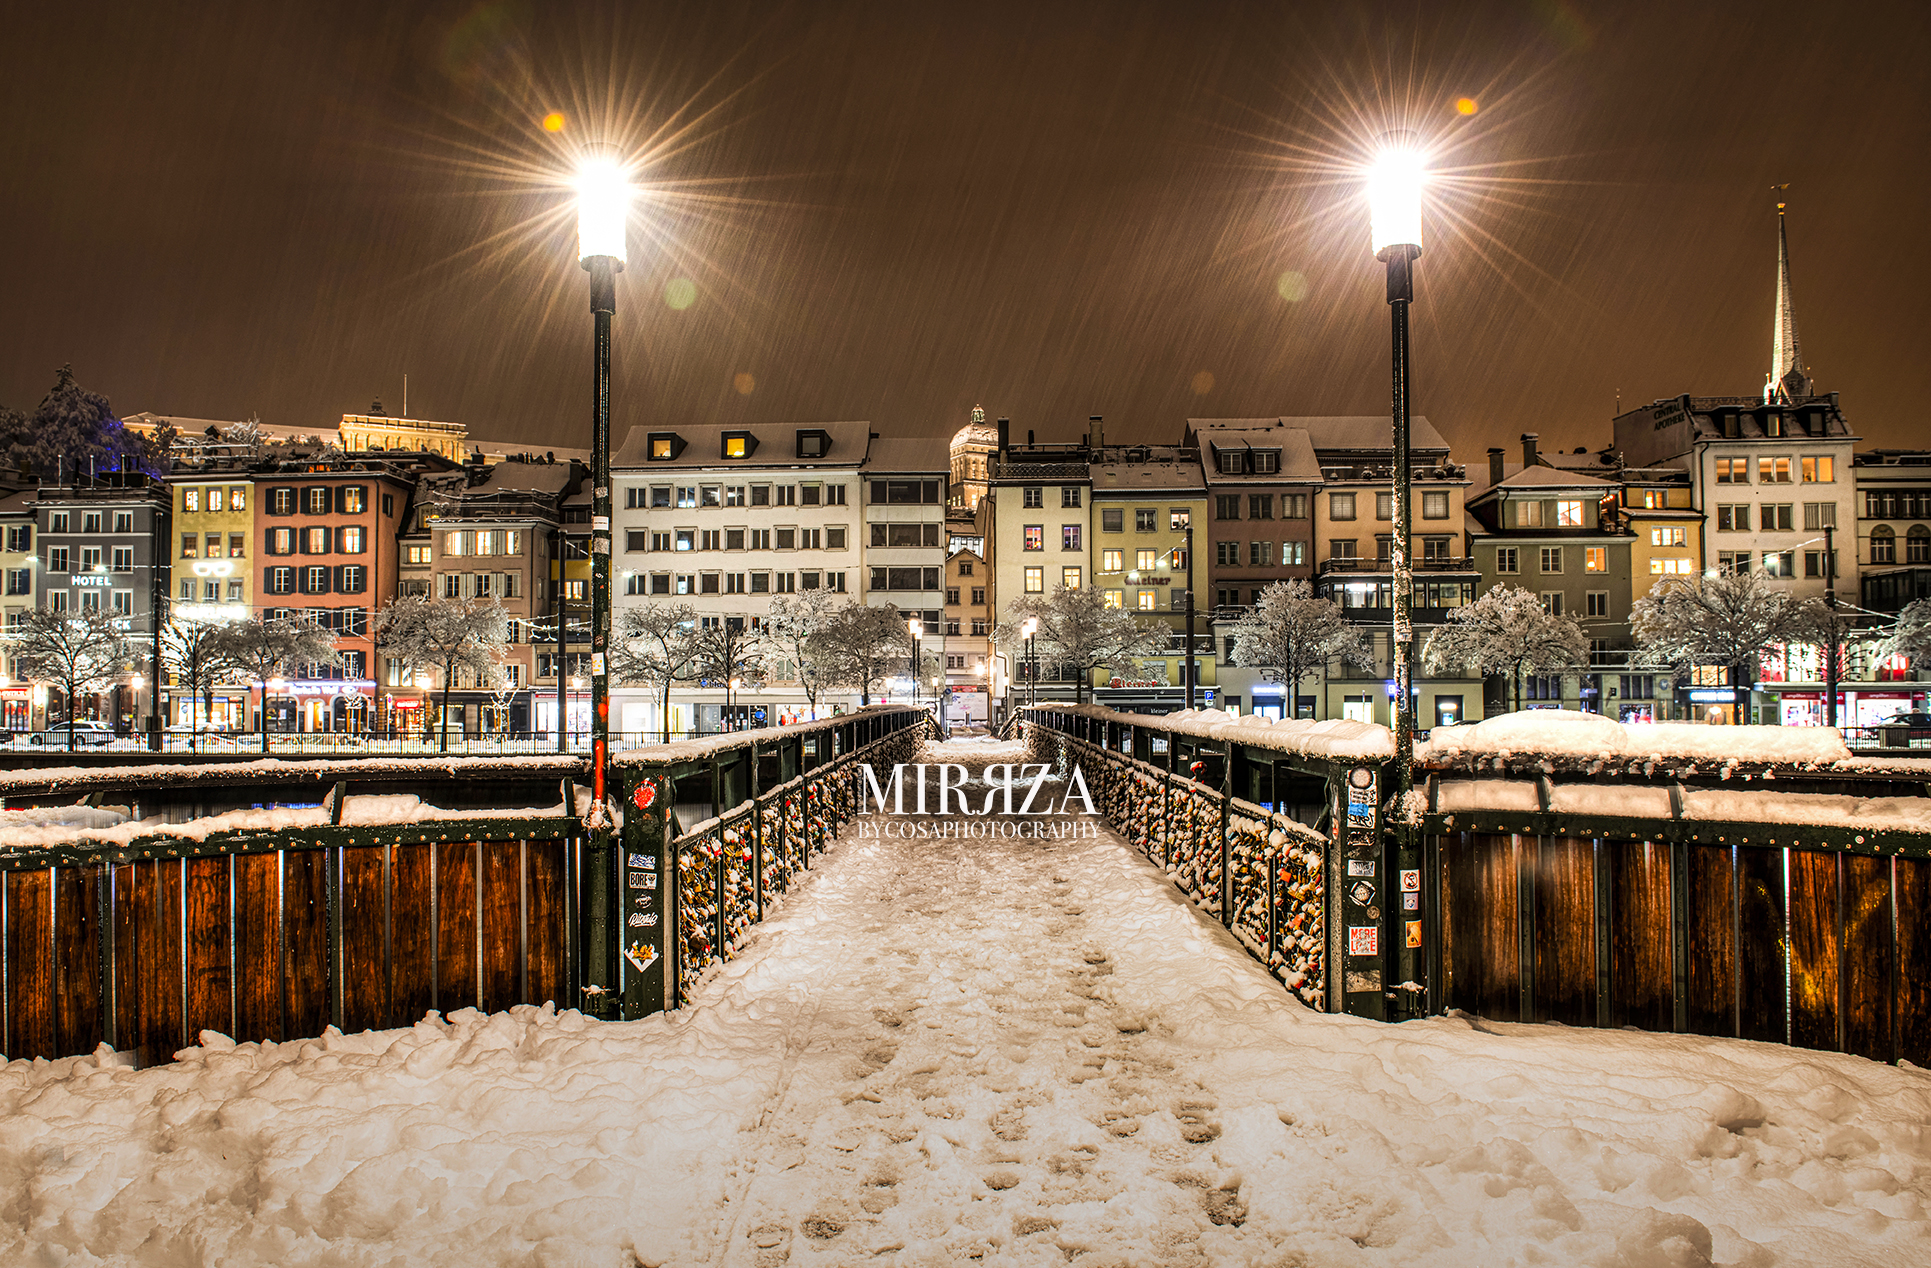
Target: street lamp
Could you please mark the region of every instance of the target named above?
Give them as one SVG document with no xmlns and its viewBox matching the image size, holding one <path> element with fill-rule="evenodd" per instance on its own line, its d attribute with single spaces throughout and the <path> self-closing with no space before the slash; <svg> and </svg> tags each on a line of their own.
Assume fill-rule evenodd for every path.
<svg viewBox="0 0 1931 1268">
<path fill-rule="evenodd" d="M 615 274 L 623 270 L 627 259 L 626 236 L 629 197 L 628 176 L 613 154 L 601 153 L 588 156 L 579 168 L 576 184 L 580 265 L 590 274 L 590 306 L 594 317 L 591 547 L 592 579 L 591 641 L 593 793 L 601 819 L 607 794 L 609 706 L 608 659 L 611 622 L 610 374 L 612 327 L 615 305 Z M 607 841 L 607 825 L 598 832 Z"/>
<path fill-rule="evenodd" d="M 909 618 L 908 629 L 912 641 L 913 651 L 911 679 L 913 690 L 913 705 L 917 707 L 922 663 L 922 651 L 923 621 L 918 618 Z"/>
<path fill-rule="evenodd" d="M 1425 160 L 1411 133 L 1397 132 L 1386 135 L 1369 172 L 1367 191 L 1371 217 L 1371 245 L 1376 258 L 1386 265 L 1386 298 L 1391 310 L 1393 491 L 1394 519 L 1391 559 L 1393 598 L 1393 665 L 1396 689 L 1395 732 L 1397 805 L 1403 805 L 1413 782 L 1412 627 L 1410 400 L 1409 308 L 1413 298 L 1413 264 L 1422 252 L 1421 198 L 1425 177 Z"/>
<path fill-rule="evenodd" d="M 1037 675 L 1038 669 L 1034 638 L 1038 625 L 1037 617 L 1028 617 L 1021 626 L 1021 635 L 1026 641 L 1029 666 L 1029 704 L 1037 706 Z"/>
</svg>

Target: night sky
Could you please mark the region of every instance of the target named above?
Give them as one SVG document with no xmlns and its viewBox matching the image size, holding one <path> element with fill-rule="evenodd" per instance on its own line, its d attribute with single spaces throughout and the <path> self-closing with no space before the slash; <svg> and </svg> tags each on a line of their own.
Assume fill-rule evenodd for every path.
<svg viewBox="0 0 1931 1268">
<path fill-rule="evenodd" d="M 1112 439 L 1176 440 L 1185 417 L 1385 412 L 1388 318 L 1354 166 L 1387 127 L 1412 126 L 1438 151 L 1415 320 L 1416 401 L 1468 459 L 1533 429 L 1551 446 L 1604 443 L 1616 398 L 1759 392 L 1771 348 L 1776 184 L 1788 181 L 1794 293 L 1805 358 L 1869 444 L 1922 445 L 1931 135 L 1931 5 L 1588 3 L 1560 0 L 1475 4 L 679 4 L 16 4 L 0 27 L 0 403 L 31 409 L 64 361 L 120 410 L 325 426 L 378 398 L 399 414 L 405 371 L 412 415 L 465 422 L 476 436 L 542 445 L 588 445 L 590 322 L 565 183 L 577 146 L 611 138 L 645 164 L 617 317 L 615 426 L 867 418 L 885 435 L 950 433 L 976 402 L 1045 438 L 1072 439 L 1100 412 Z"/>
</svg>

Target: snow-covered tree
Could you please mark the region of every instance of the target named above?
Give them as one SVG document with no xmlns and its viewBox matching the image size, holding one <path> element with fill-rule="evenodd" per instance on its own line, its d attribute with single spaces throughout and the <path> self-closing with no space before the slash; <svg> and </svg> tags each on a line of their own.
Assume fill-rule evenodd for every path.
<svg viewBox="0 0 1931 1268">
<path fill-rule="evenodd" d="M 142 471 L 156 476 L 165 471 L 165 455 L 157 456 L 147 438 L 128 430 L 114 414 L 106 397 L 79 386 L 70 365 L 57 370 L 56 383 L 24 423 L 12 428 L 11 446 L 15 462 L 38 468 L 46 475 L 71 481 L 79 477 L 125 471 Z"/>
<path fill-rule="evenodd" d="M 1920 599 L 1908 604 L 1897 616 L 1891 625 L 1870 646 L 1871 655 L 1879 661 L 1896 656 L 1906 657 L 1914 666 L 1931 656 L 1931 600 Z"/>
<path fill-rule="evenodd" d="M 1729 666 L 1738 721 L 1746 719 L 1754 667 L 1762 651 L 1772 643 L 1804 641 L 1816 622 L 1811 606 L 1773 585 L 1756 573 L 1742 572 L 1663 579 L 1631 607 L 1631 631 L 1637 643 L 1653 659 L 1679 667 L 1700 664 Z"/>
<path fill-rule="evenodd" d="M 850 599 L 832 610 L 826 634 L 833 656 L 832 671 L 833 681 L 854 687 L 860 691 L 861 704 L 870 704 L 871 687 L 911 654 L 908 620 L 896 606 L 872 606 Z"/>
<path fill-rule="evenodd" d="M 1423 650 L 1423 666 L 1431 672 L 1471 669 L 1482 675 L 1506 675 L 1512 684 L 1516 711 L 1521 710 L 1523 674 L 1558 672 L 1586 664 L 1590 643 L 1577 620 L 1550 613 L 1537 596 L 1517 586 L 1496 586 L 1471 604 L 1450 611 L 1446 624 L 1433 631 Z"/>
<path fill-rule="evenodd" d="M 617 619 L 610 671 L 615 681 L 661 687 L 661 723 L 664 742 L 670 742 L 670 696 L 674 683 L 695 681 L 700 675 L 697 640 L 697 613 L 689 604 L 651 604 L 621 609 Z"/>
<path fill-rule="evenodd" d="M 204 707 L 194 722 L 194 743 L 197 747 L 203 721 L 212 711 L 212 693 L 215 686 L 236 679 L 239 671 L 222 636 L 228 622 L 181 615 L 176 613 L 161 631 L 161 655 L 163 668 L 191 700 L 200 700 Z"/>
<path fill-rule="evenodd" d="M 109 614 L 96 610 L 55 612 L 41 609 L 21 613 L 17 622 L 8 625 L 6 633 L 17 669 L 27 677 L 59 686 L 65 696 L 68 723 L 75 723 L 79 697 L 97 692 L 130 667 L 133 648 Z M 74 733 L 71 724 L 68 730 L 68 748 L 74 747 Z"/>
<path fill-rule="evenodd" d="M 258 685 L 261 701 L 258 717 L 261 752 L 268 752 L 269 742 L 266 727 L 266 690 L 271 679 L 292 673 L 301 665 L 332 665 L 336 659 L 334 635 L 324 628 L 295 619 L 262 617 L 236 621 L 221 627 L 213 652 Z"/>
<path fill-rule="evenodd" d="M 249 419 L 240 421 L 221 428 L 219 438 L 222 443 L 242 448 L 251 457 L 259 457 L 266 442 L 258 417 L 252 415 Z"/>
<path fill-rule="evenodd" d="M 712 625 L 698 629 L 695 644 L 695 657 L 699 680 L 713 687 L 723 687 L 730 691 L 734 682 L 760 680 L 763 674 L 762 645 L 759 633 L 727 617 Z"/>
<path fill-rule="evenodd" d="M 832 591 L 820 589 L 779 596 L 772 601 L 761 632 L 764 646 L 787 665 L 806 694 L 808 707 L 815 718 L 819 696 L 835 680 L 838 655 L 828 636 L 837 601 Z"/>
<path fill-rule="evenodd" d="M 1138 658 L 1167 654 L 1171 642 L 1169 627 L 1156 619 L 1143 617 L 1124 608 L 1107 607 L 1099 589 L 1059 587 L 1050 595 L 1023 596 L 1007 608 L 1007 619 L 994 634 L 997 641 L 1010 646 L 1024 642 L 1018 631 L 1028 617 L 1038 619 L 1034 648 L 1042 658 L 1075 673 L 1076 701 L 1083 702 L 1084 691 L 1094 668 L 1117 669 Z"/>
<path fill-rule="evenodd" d="M 378 615 L 375 628 L 377 642 L 386 654 L 400 661 L 405 673 L 412 675 L 428 670 L 441 674 L 440 751 L 447 751 L 450 690 L 459 671 L 469 673 L 482 686 L 501 662 L 507 647 L 507 615 L 501 604 L 493 600 L 442 599 L 410 594 L 394 601 Z"/>
<path fill-rule="evenodd" d="M 1264 670 L 1269 680 L 1287 683 L 1288 714 L 1293 717 L 1300 684 L 1309 674 L 1323 670 L 1335 659 L 1365 668 L 1373 667 L 1372 647 L 1362 628 L 1347 621 L 1341 607 L 1325 597 L 1315 596 L 1306 580 L 1273 582 L 1262 591 L 1258 600 L 1234 626 L 1233 664 Z"/>
</svg>

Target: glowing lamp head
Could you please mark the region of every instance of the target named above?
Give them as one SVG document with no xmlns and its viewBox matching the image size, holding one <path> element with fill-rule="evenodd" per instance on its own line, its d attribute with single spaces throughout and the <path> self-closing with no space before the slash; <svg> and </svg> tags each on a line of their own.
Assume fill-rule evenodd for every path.
<svg viewBox="0 0 1931 1268">
<path fill-rule="evenodd" d="M 626 239 L 629 190 L 626 172 L 614 157 L 594 156 L 586 159 L 579 169 L 576 181 L 578 216 L 579 255 L 581 263 L 597 257 L 611 257 L 620 267 L 627 262 Z"/>
<path fill-rule="evenodd" d="M 1369 170 L 1367 189 L 1371 218 L 1371 244 L 1376 257 L 1385 261 L 1394 248 L 1410 247 L 1417 256 L 1422 248 L 1422 195 L 1426 177 L 1425 157 L 1410 133 L 1392 133 L 1384 139 Z"/>
<path fill-rule="evenodd" d="M 923 632 L 923 628 L 922 621 L 916 618 L 908 621 L 908 626 L 911 638 L 916 639 L 922 638 Z"/>
<path fill-rule="evenodd" d="M 1036 632 L 1038 625 L 1037 618 L 1028 617 L 1023 623 L 1020 631 L 1023 638 L 1032 638 Z"/>
</svg>

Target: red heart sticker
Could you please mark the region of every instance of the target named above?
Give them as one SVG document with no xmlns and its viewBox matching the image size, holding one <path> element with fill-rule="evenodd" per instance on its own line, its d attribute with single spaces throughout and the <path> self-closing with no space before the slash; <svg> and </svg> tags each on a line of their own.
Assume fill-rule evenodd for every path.
<svg viewBox="0 0 1931 1268">
<path fill-rule="evenodd" d="M 646 810 L 655 802 L 657 795 L 657 789 L 655 781 L 646 781 L 638 786 L 634 792 L 632 798 L 633 803 L 639 811 Z"/>
</svg>

